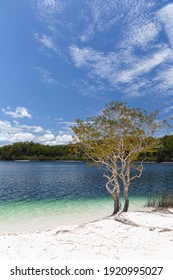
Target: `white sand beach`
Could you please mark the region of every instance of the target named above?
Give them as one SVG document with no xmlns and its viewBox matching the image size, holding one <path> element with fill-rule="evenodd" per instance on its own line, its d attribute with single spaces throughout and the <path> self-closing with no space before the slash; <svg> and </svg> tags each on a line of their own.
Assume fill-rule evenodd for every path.
<svg viewBox="0 0 173 280">
<path fill-rule="evenodd" d="M 110 260 L 114 259 L 123 260 L 145 259 L 150 260 L 164 259 L 169 260 L 173 260 L 173 210 L 160 212 L 153 211 L 149 212 L 134 212 L 124 213 L 114 218 L 112 217 L 107 218 L 93 222 L 77 225 L 63 226 L 50 230 L 33 232 L 22 234 L 10 234 L 0 235 L 0 260 L 34 260 L 54 260 L 59 259 L 63 260 L 67 259 L 76 260 L 101 260 L 105 259 Z"/>
</svg>

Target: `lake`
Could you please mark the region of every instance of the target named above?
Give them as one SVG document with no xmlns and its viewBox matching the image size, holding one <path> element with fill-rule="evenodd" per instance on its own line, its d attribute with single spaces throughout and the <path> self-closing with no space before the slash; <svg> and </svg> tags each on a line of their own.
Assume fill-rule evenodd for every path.
<svg viewBox="0 0 173 280">
<path fill-rule="evenodd" d="M 25 232 L 34 230 L 51 229 L 60 225 L 72 224 L 91 221 L 110 215 L 113 209 L 113 200 L 105 189 L 105 180 L 103 177 L 104 168 L 90 167 L 85 163 L 77 162 L 0 162 L 0 233 L 15 232 Z M 129 190 L 130 206 L 130 210 L 143 209 L 146 203 L 146 199 L 151 193 L 156 194 L 160 194 L 167 190 L 173 190 L 173 163 L 147 163 L 143 165 L 145 169 L 141 178 L 134 181 Z"/>
</svg>

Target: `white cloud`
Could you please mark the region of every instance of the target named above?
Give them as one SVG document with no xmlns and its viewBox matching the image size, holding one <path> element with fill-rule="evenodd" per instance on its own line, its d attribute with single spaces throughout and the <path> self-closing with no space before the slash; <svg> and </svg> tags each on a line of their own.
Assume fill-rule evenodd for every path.
<svg viewBox="0 0 173 280">
<path fill-rule="evenodd" d="M 7 131 L 2 131 L 0 134 L 0 144 L 4 144 L 3 145 L 16 142 L 19 142 L 32 141 L 36 139 L 34 134 L 30 133 L 18 132 L 17 133 L 13 131 L 14 132 L 10 131 L 9 132 Z"/>
<path fill-rule="evenodd" d="M 152 55 L 143 57 L 144 58 L 139 58 L 128 52 L 124 52 L 124 57 L 117 52 L 113 52 L 105 54 L 101 52 L 96 51 L 90 48 L 84 48 L 80 49 L 80 48 L 74 45 L 70 47 L 70 53 L 74 61 L 76 67 L 80 68 L 84 68 L 88 71 L 90 76 L 99 77 L 100 79 L 104 79 L 109 81 L 111 85 L 116 86 L 120 83 L 126 83 L 130 82 L 134 79 L 139 77 L 139 76 L 150 72 L 154 68 L 158 66 L 169 59 L 172 59 L 172 51 L 168 48 L 162 48 L 156 52 Z"/>
<path fill-rule="evenodd" d="M 50 7 L 54 9 L 56 5 L 56 0 L 42 0 L 43 4 L 45 7 L 45 8 L 49 8 Z"/>
<path fill-rule="evenodd" d="M 4 131 L 0 133 L 0 143 L 3 142 L 1 143 L 5 142 L 9 142 L 10 136 L 10 134 L 8 132 Z"/>
<path fill-rule="evenodd" d="M 139 76 L 149 72 L 154 68 L 158 66 L 162 63 L 166 61 L 167 59 L 172 58 L 172 51 L 169 49 L 165 49 L 156 53 L 151 57 L 146 58 L 139 60 L 135 65 L 134 63 L 133 68 L 132 70 L 128 70 L 130 69 L 121 72 L 120 74 L 119 81 L 125 83 L 129 82 Z"/>
<path fill-rule="evenodd" d="M 149 3 L 145 0 L 116 0 L 112 1 L 108 0 L 102 1 L 95 0 L 91 1 L 83 1 L 84 4 L 86 4 L 85 10 L 82 14 L 88 24 L 86 28 L 80 37 L 83 42 L 88 41 L 94 37 L 98 32 L 103 33 L 107 32 L 113 28 L 123 28 L 120 30 L 124 36 L 122 36 L 125 41 L 129 44 L 145 45 L 156 37 L 158 33 L 158 25 L 153 16 L 153 14 L 151 18 L 150 12 L 154 5 L 154 1 Z M 128 37 L 127 42 L 126 40 L 127 36 Z"/>
<path fill-rule="evenodd" d="M 149 49 L 151 46 L 152 42 L 157 39 L 158 36 L 160 31 L 160 25 L 159 21 L 158 21 L 154 11 L 154 6 L 157 5 L 156 1 L 136 0 L 130 0 L 128 1 L 124 1 L 124 6 L 125 10 L 124 12 L 123 19 L 121 19 L 121 25 L 123 29 L 122 32 L 122 38 L 120 44 L 120 45 L 124 47 L 129 46 Z"/>
<path fill-rule="evenodd" d="M 71 133 L 72 133 L 69 127 L 71 125 L 76 124 L 73 122 L 61 122 L 60 120 L 59 124 L 63 126 L 62 130 L 56 133 L 52 133 L 54 132 L 50 130 L 45 130 L 40 126 L 31 126 L 23 124 L 19 124 L 18 122 L 14 121 L 10 123 L 9 121 L 4 121 L 0 120 L 0 145 L 5 145 L 10 144 L 15 142 L 19 142 L 32 141 L 40 143 L 46 145 L 64 145 L 69 143 L 72 139 Z"/>
<path fill-rule="evenodd" d="M 50 36 L 44 34 L 40 35 L 35 32 L 35 37 L 41 44 L 44 49 L 61 52 L 61 56 L 67 61 L 67 50 L 65 46 L 70 45 L 70 54 L 75 66 L 83 70 L 85 77 L 71 82 L 72 86 L 77 88 L 80 93 L 94 97 L 105 91 L 106 92 L 105 88 L 111 91 L 117 89 L 130 97 L 138 97 L 153 91 L 154 94 L 169 91 L 170 93 L 172 87 L 171 76 L 169 70 L 173 61 L 171 50 L 168 44 L 164 45 L 165 39 L 161 33 L 163 24 L 167 34 L 171 45 L 173 46 L 173 4 L 167 5 L 158 12 L 161 6 L 168 2 L 167 0 L 158 1 L 154 0 L 147 1 L 145 0 L 94 0 L 90 1 L 84 0 L 79 1 L 71 0 L 32 0 L 33 4 L 38 16 L 46 23 Z M 45 83 L 55 83 L 53 77 L 46 71 L 41 73 L 42 78 Z M 89 47 L 79 47 L 79 40 L 82 41 L 82 46 L 89 46 L 90 41 L 96 38 L 99 51 Z M 63 43 L 63 48 L 57 51 L 57 41 L 58 36 Z M 107 48 L 111 51 L 105 52 L 100 50 Z M 96 43 L 92 41 L 92 46 Z"/>
<path fill-rule="evenodd" d="M 133 28 L 131 28 L 128 34 L 126 32 L 125 35 L 124 41 L 123 43 L 124 45 L 128 43 L 128 44 L 135 45 L 141 47 L 147 47 L 149 43 L 157 38 L 158 35 L 160 30 L 160 25 L 149 21 L 143 24 L 138 23 L 138 24 L 133 26 Z"/>
<path fill-rule="evenodd" d="M 29 113 L 27 108 L 23 107 L 19 107 L 21 106 L 18 107 L 17 106 L 15 111 L 10 111 L 8 110 L 10 109 L 6 108 L 7 109 L 3 108 L 2 111 L 4 114 L 9 115 L 14 118 L 32 118 L 32 115 Z"/>
<path fill-rule="evenodd" d="M 95 63 L 95 61 L 98 65 L 98 63 L 104 61 L 102 60 L 106 60 L 104 56 L 104 53 L 93 50 L 95 49 L 89 48 L 81 48 L 81 49 L 77 46 L 76 45 L 72 45 L 70 48 L 70 53 L 74 61 L 76 67 L 90 66 L 91 68 L 92 64 L 90 63 Z"/>
<path fill-rule="evenodd" d="M 4 132 L 7 133 L 5 132 L 10 133 L 15 133 L 19 131 L 21 130 L 17 127 L 16 126 L 12 126 L 12 124 L 10 122 L 6 121 L 4 121 L 0 120 L 0 131 L 4 133 Z"/>
<path fill-rule="evenodd" d="M 39 133 L 44 131 L 44 129 L 43 128 L 39 126 L 35 126 L 23 125 L 19 125 L 17 126 L 21 129 L 30 131 L 34 133 Z"/>
<path fill-rule="evenodd" d="M 54 133 L 48 134 L 46 134 L 38 138 L 39 142 L 40 142 L 45 145 L 65 145 L 72 141 L 72 135 L 68 134 L 67 135 L 64 131 L 60 131 L 58 135 L 52 134 Z"/>
<path fill-rule="evenodd" d="M 0 119 L 0 129 L 2 130 L 3 129 L 11 126 L 9 122 L 7 121 L 1 121 Z"/>
<path fill-rule="evenodd" d="M 94 25 L 90 24 L 87 28 L 88 29 L 83 32 L 82 31 L 82 35 L 80 35 L 80 39 L 82 42 L 86 42 L 90 40 L 94 37 Z"/>
<path fill-rule="evenodd" d="M 162 22 L 163 22 L 165 29 L 166 32 L 169 40 L 172 47 L 173 49 L 173 4 L 168 4 L 170 5 L 167 5 L 159 11 L 158 15 Z"/>
<path fill-rule="evenodd" d="M 59 121 L 60 124 L 64 124 L 68 126 L 76 125 L 76 122 L 63 121 Z"/>
<path fill-rule="evenodd" d="M 33 134 L 29 133 L 15 133 L 15 134 L 11 136 L 10 141 L 11 142 L 19 142 L 32 141 L 36 138 L 35 137 Z"/>
<path fill-rule="evenodd" d="M 170 106 L 164 109 L 164 113 L 168 113 L 173 112 L 173 106 Z"/>
<path fill-rule="evenodd" d="M 17 132 L 21 132 L 30 131 L 34 133 L 39 133 L 44 131 L 44 129 L 42 127 L 38 126 L 20 125 L 18 122 L 14 121 L 12 122 L 14 123 L 7 122 L 9 121 L 4 121 L 0 120 L 0 131 L 11 133 L 13 134 Z"/>
<path fill-rule="evenodd" d="M 144 95 L 145 94 L 141 93 L 142 89 L 147 86 L 146 83 L 147 85 L 147 81 L 144 79 L 139 79 L 141 80 L 137 81 L 126 88 L 124 89 L 124 93 L 125 93 L 127 98 L 136 97 L 140 97 Z"/>
<path fill-rule="evenodd" d="M 84 96 L 88 96 L 97 99 L 102 99 L 103 97 L 103 93 L 107 91 L 107 87 L 106 84 L 101 81 L 97 79 L 94 79 L 94 81 L 90 79 L 91 80 L 83 79 L 79 79 L 77 80 L 72 80 L 71 85 L 77 89 L 80 94 Z M 98 94 L 99 92 L 99 96 Z"/>
<path fill-rule="evenodd" d="M 53 50 L 54 52 L 58 53 L 58 49 L 56 45 L 53 41 L 53 39 L 49 36 L 44 34 L 40 35 L 39 34 L 35 32 L 34 35 L 35 39 L 36 39 L 41 43 L 43 47 L 49 49 L 49 50 Z"/>
<path fill-rule="evenodd" d="M 46 142 L 47 144 L 47 140 L 49 143 L 49 141 L 53 141 L 55 138 L 55 136 L 54 135 L 50 133 L 51 134 L 46 134 L 40 137 L 39 140 L 42 142 Z"/>
<path fill-rule="evenodd" d="M 44 21 L 46 16 L 47 17 L 54 15 L 52 14 L 61 13 L 63 11 L 66 4 L 65 2 L 67 1 L 63 0 L 65 1 L 57 0 L 32 0 L 33 9 L 37 11 L 37 15 L 43 19 Z"/>
<path fill-rule="evenodd" d="M 36 69 L 39 73 L 43 82 L 43 83 L 48 84 L 57 84 L 57 81 L 53 78 L 52 73 L 51 73 L 43 68 L 41 67 L 35 67 L 35 71 Z"/>
<path fill-rule="evenodd" d="M 61 145 L 64 144 L 62 145 L 68 144 L 71 140 L 72 142 L 72 135 L 66 134 L 62 135 L 60 135 L 56 136 L 56 143 L 57 145 Z"/>
<path fill-rule="evenodd" d="M 83 42 L 87 42 L 93 39 L 98 33 L 105 34 L 112 29 L 116 30 L 118 27 L 118 34 L 120 31 L 121 37 L 121 43 L 125 45 L 135 45 L 143 47 L 144 46 L 156 39 L 160 30 L 160 24 L 155 14 L 152 9 L 157 3 L 157 1 L 135 0 L 116 0 L 112 1 L 108 0 L 100 1 L 102 0 L 91 0 L 93 1 L 81 0 L 76 2 L 73 0 L 54 0 L 50 1 L 42 0 L 32 0 L 33 4 L 33 8 L 37 11 L 37 15 L 43 19 L 47 23 L 48 21 L 49 30 L 52 30 L 52 34 L 56 34 L 67 41 L 70 38 L 75 38 L 79 39 Z M 42 38 L 37 34 L 43 42 L 41 43 L 50 45 L 49 37 Z M 116 36 L 112 38 L 117 44 L 117 38 Z M 63 35 L 68 33 L 68 37 Z M 66 14 L 68 11 L 68 17 Z"/>
<path fill-rule="evenodd" d="M 173 74 L 173 62 L 165 65 L 163 64 L 162 66 L 157 73 L 157 74 L 153 80 L 153 85 L 156 92 L 160 93 L 164 96 L 167 97 L 173 94 L 173 78 L 172 80 Z"/>
<path fill-rule="evenodd" d="M 11 123 L 7 121 L 4 121 L 0 120 L 0 144 L 6 144 L 16 142 L 32 141 L 35 140 L 36 142 L 37 135 L 35 134 L 42 132 L 43 130 L 44 129 L 39 126 L 36 126 L 20 125 L 18 122 L 14 121 Z M 29 131 L 31 132 L 28 132 Z"/>
</svg>

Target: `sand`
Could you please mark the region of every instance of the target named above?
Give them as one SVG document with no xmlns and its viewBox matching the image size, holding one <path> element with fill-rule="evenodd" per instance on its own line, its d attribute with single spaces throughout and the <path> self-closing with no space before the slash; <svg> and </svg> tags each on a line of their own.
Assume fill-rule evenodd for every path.
<svg viewBox="0 0 173 280">
<path fill-rule="evenodd" d="M 142 259 L 151 260 L 173 260 L 173 210 L 168 211 L 160 212 L 158 211 L 136 212 L 123 213 L 114 217 L 110 217 L 93 222 L 75 225 L 61 226 L 51 230 L 33 232 L 22 234 L 10 234 L 0 235 L 0 260 L 7 260 L 80 260 L 111 260 L 115 259 L 120 260 L 138 260 Z"/>
</svg>

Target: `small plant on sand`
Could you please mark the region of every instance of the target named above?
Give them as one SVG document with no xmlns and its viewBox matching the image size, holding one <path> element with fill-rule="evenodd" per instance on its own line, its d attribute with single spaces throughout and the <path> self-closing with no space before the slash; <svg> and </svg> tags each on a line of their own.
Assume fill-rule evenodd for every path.
<svg viewBox="0 0 173 280">
<path fill-rule="evenodd" d="M 172 192 L 166 191 L 163 192 L 165 193 L 161 194 L 163 195 L 157 196 L 152 195 L 148 197 L 146 205 L 147 207 L 164 208 L 173 208 L 173 190 Z"/>
</svg>

